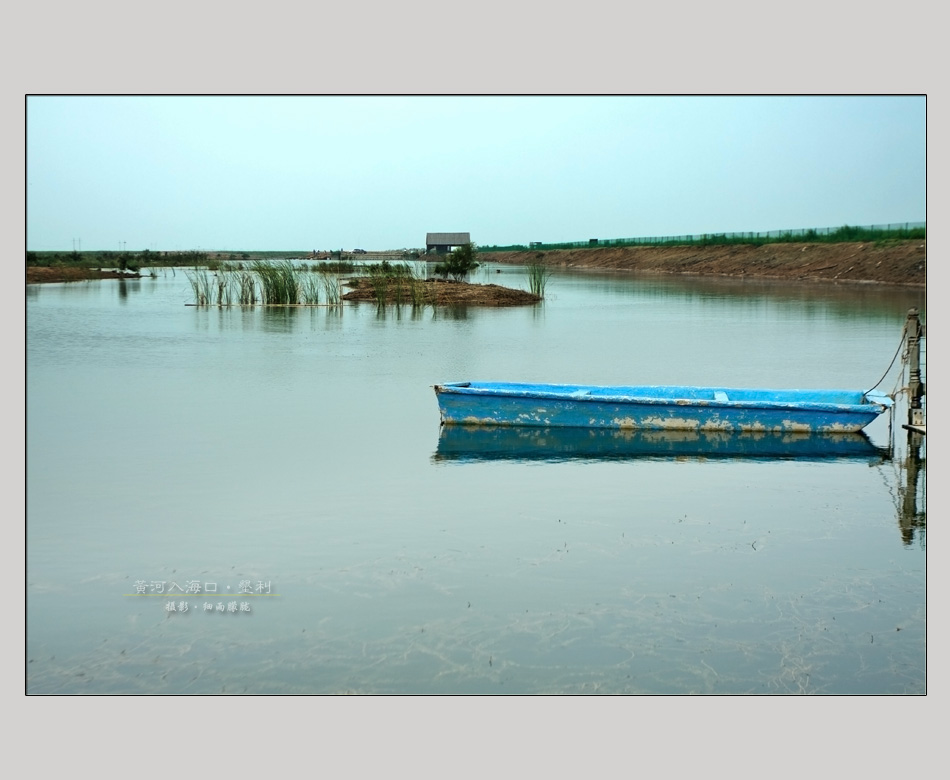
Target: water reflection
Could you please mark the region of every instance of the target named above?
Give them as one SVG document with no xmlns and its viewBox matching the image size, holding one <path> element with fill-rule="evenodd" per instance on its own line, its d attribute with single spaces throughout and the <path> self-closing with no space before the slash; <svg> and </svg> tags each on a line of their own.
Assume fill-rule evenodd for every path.
<svg viewBox="0 0 950 780">
<path fill-rule="evenodd" d="M 310 316 L 311 330 L 322 328 L 328 330 L 339 331 L 343 325 L 343 306 L 325 306 L 321 307 L 313 307 L 309 308 Z"/>
<path fill-rule="evenodd" d="M 926 462 L 923 435 L 910 433 L 906 449 L 875 445 L 863 432 L 842 434 L 819 434 L 774 432 L 752 433 L 669 431 L 620 431 L 604 429 L 442 425 L 437 448 L 430 458 L 433 464 L 468 464 L 497 461 L 516 463 L 589 463 L 630 460 L 666 461 L 705 460 L 727 461 L 862 462 L 878 471 L 885 484 L 891 474 L 896 474 L 897 485 L 892 490 L 901 540 L 904 546 L 926 545 Z"/>
<path fill-rule="evenodd" d="M 469 307 L 465 306 L 447 306 L 433 309 L 433 316 L 442 319 L 457 321 L 467 320 L 469 317 Z"/>
<path fill-rule="evenodd" d="M 141 292 L 141 279 L 135 278 L 120 278 L 116 281 L 118 286 L 117 290 L 120 303 L 127 304 L 130 293 Z"/>
<path fill-rule="evenodd" d="M 575 292 L 596 290 L 610 298 L 634 298 L 643 302 L 661 302 L 672 297 L 695 306 L 702 304 L 727 304 L 731 313 L 742 311 L 749 315 L 791 316 L 799 319 L 802 315 L 848 320 L 855 318 L 889 319 L 911 307 L 926 308 L 926 292 L 923 288 L 891 287 L 879 285 L 836 284 L 803 282 L 793 283 L 764 280 L 677 276 L 637 275 L 626 272 L 560 270 L 549 282 L 549 292 L 556 296 L 559 291 L 569 296 Z"/>
<path fill-rule="evenodd" d="M 275 306 L 264 306 L 261 308 L 262 316 L 262 324 L 265 332 L 280 333 L 293 333 L 297 320 L 298 309 L 293 307 Z"/>
<path fill-rule="evenodd" d="M 926 499 L 925 494 L 926 472 L 926 458 L 922 451 L 924 447 L 924 436 L 912 431 L 908 433 L 907 451 L 902 466 L 904 474 L 899 483 L 900 507 L 900 526 L 902 539 L 906 547 L 912 545 L 916 537 L 923 544 L 926 532 Z M 918 498 L 921 489 L 920 478 L 924 474 L 924 492 L 922 497 L 923 507 L 918 509 Z"/>
<path fill-rule="evenodd" d="M 468 462 L 490 460 L 534 461 L 592 460 L 645 458 L 742 458 L 811 460 L 852 459 L 880 462 L 888 458 L 888 449 L 874 445 L 863 433 L 827 435 L 772 432 L 754 433 L 735 433 L 708 431 L 617 431 L 604 429 L 564 428 L 537 429 L 511 426 L 488 427 L 482 426 L 446 425 L 442 427 L 433 461 Z"/>
</svg>

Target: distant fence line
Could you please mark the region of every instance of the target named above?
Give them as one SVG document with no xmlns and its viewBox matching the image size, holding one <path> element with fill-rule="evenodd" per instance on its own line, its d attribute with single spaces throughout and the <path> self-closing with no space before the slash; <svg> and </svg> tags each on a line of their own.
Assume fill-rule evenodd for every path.
<svg viewBox="0 0 950 780">
<path fill-rule="evenodd" d="M 543 242 L 531 242 L 527 244 L 480 246 L 479 250 L 489 252 L 496 251 L 545 250 L 627 246 L 715 245 L 726 244 L 759 244 L 801 241 L 818 242 L 873 241 L 892 239 L 926 239 L 926 222 L 907 222 L 876 225 L 778 230 L 762 232 L 742 232 L 699 234 L 611 239 L 589 239 L 585 241 L 551 243 Z"/>
</svg>

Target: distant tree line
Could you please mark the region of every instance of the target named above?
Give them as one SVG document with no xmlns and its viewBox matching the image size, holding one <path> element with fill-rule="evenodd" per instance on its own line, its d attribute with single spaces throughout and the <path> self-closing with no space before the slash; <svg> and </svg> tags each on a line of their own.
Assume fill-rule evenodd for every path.
<svg viewBox="0 0 950 780">
<path fill-rule="evenodd" d="M 819 243 L 880 242 L 906 240 L 926 240 L 926 228 L 918 226 L 861 227 L 847 225 L 834 229 L 815 229 L 780 231 L 686 235 L 680 236 L 613 239 L 591 239 L 587 241 L 554 243 L 531 242 L 527 245 L 484 246 L 480 249 L 486 252 L 509 251 L 525 251 L 632 246 L 685 246 L 748 245 L 759 246 L 772 243 Z"/>
</svg>

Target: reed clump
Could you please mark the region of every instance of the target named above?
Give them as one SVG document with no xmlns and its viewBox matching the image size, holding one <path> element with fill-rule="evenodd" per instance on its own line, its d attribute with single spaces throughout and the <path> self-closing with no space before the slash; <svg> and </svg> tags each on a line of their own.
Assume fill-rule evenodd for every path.
<svg viewBox="0 0 950 780">
<path fill-rule="evenodd" d="M 221 306 L 228 306 L 232 305 L 232 295 L 233 289 L 231 272 L 227 271 L 219 271 L 214 277 L 217 296 L 216 303 Z"/>
<path fill-rule="evenodd" d="M 383 307 L 390 302 L 398 306 L 409 303 L 414 309 L 430 303 L 430 294 L 426 284 L 424 263 L 413 266 L 408 263 L 390 263 L 385 260 L 381 263 L 367 266 L 368 278 L 378 307 Z"/>
<path fill-rule="evenodd" d="M 196 269 L 193 271 L 186 271 L 187 277 L 194 293 L 196 305 L 203 306 L 211 304 L 213 299 L 213 287 L 212 280 L 205 269 L 200 270 Z"/>
<path fill-rule="evenodd" d="M 426 283 L 425 278 L 414 274 L 408 278 L 408 289 L 410 302 L 414 309 L 424 307 L 429 301 L 429 295 Z"/>
<path fill-rule="evenodd" d="M 314 263 L 312 269 L 321 273 L 353 273 L 357 266 L 353 263 L 348 261 L 338 260 L 340 261 L 326 261 Z"/>
<path fill-rule="evenodd" d="M 338 276 L 323 268 L 318 271 L 316 264 L 309 271 L 307 266 L 297 267 L 292 261 L 272 262 L 260 260 L 251 264 L 250 268 L 245 268 L 239 264 L 220 269 L 212 274 L 205 268 L 185 270 L 194 295 L 195 305 L 202 306 L 216 305 L 225 307 L 233 305 L 319 305 L 322 297 L 328 305 L 342 305 L 341 284 Z"/>
<path fill-rule="evenodd" d="M 376 267 L 369 268 L 369 278 L 375 299 L 378 307 L 384 307 L 387 303 L 390 279 L 389 275 L 384 271 Z"/>
<path fill-rule="evenodd" d="M 300 283 L 300 294 L 303 303 L 309 305 L 319 305 L 320 280 L 312 274 L 306 273 L 302 275 Z"/>
<path fill-rule="evenodd" d="M 257 287 L 256 282 L 252 273 L 244 270 L 236 271 L 237 275 L 238 298 L 241 305 L 253 305 L 257 303 Z"/>
<path fill-rule="evenodd" d="M 416 262 L 411 265 L 404 262 L 405 276 L 407 280 L 410 303 L 415 310 L 432 302 L 429 286 L 426 283 L 426 275 L 427 267 L 425 262 Z"/>
<path fill-rule="evenodd" d="M 253 265 L 253 271 L 257 275 L 260 285 L 262 302 L 266 304 L 280 304 L 287 305 L 300 303 L 301 294 L 300 283 L 298 279 L 298 271 L 290 260 L 277 263 L 269 263 L 265 261 L 256 261 Z"/>
<path fill-rule="evenodd" d="M 392 263 L 384 259 L 380 263 L 372 264 L 367 264 L 364 268 L 369 275 L 383 275 L 389 277 L 407 276 L 412 274 L 412 269 L 408 263 Z"/>
<path fill-rule="evenodd" d="M 543 253 L 539 253 L 531 263 L 527 267 L 527 275 L 530 292 L 543 300 L 547 283 L 552 273 L 551 269 L 543 263 Z"/>
<path fill-rule="evenodd" d="M 339 276 L 328 270 L 321 270 L 320 275 L 324 291 L 325 298 L 328 305 L 341 305 L 341 285 Z"/>
</svg>

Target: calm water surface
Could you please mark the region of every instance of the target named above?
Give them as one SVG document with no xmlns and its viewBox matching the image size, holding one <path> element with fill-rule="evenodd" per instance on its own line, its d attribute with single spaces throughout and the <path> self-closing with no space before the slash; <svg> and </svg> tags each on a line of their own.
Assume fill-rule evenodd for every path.
<svg viewBox="0 0 950 780">
<path fill-rule="evenodd" d="M 579 443 L 542 432 L 519 440 L 441 436 L 433 383 L 471 379 L 576 383 L 869 388 L 884 374 L 897 348 L 907 309 L 927 305 L 922 291 L 560 273 L 549 282 L 547 301 L 536 307 L 414 312 L 365 304 L 333 309 L 197 309 L 185 273 L 168 271 L 154 279 L 27 287 L 27 690 L 31 693 L 705 693 L 926 693 L 926 596 L 925 461 L 915 481 L 903 430 L 891 458 L 888 417 L 873 422 L 860 446 L 834 457 L 710 454 L 704 442 L 613 437 Z M 521 268 L 484 269 L 477 280 L 527 287 Z M 896 366 L 880 387 L 890 392 L 900 377 Z"/>
</svg>

